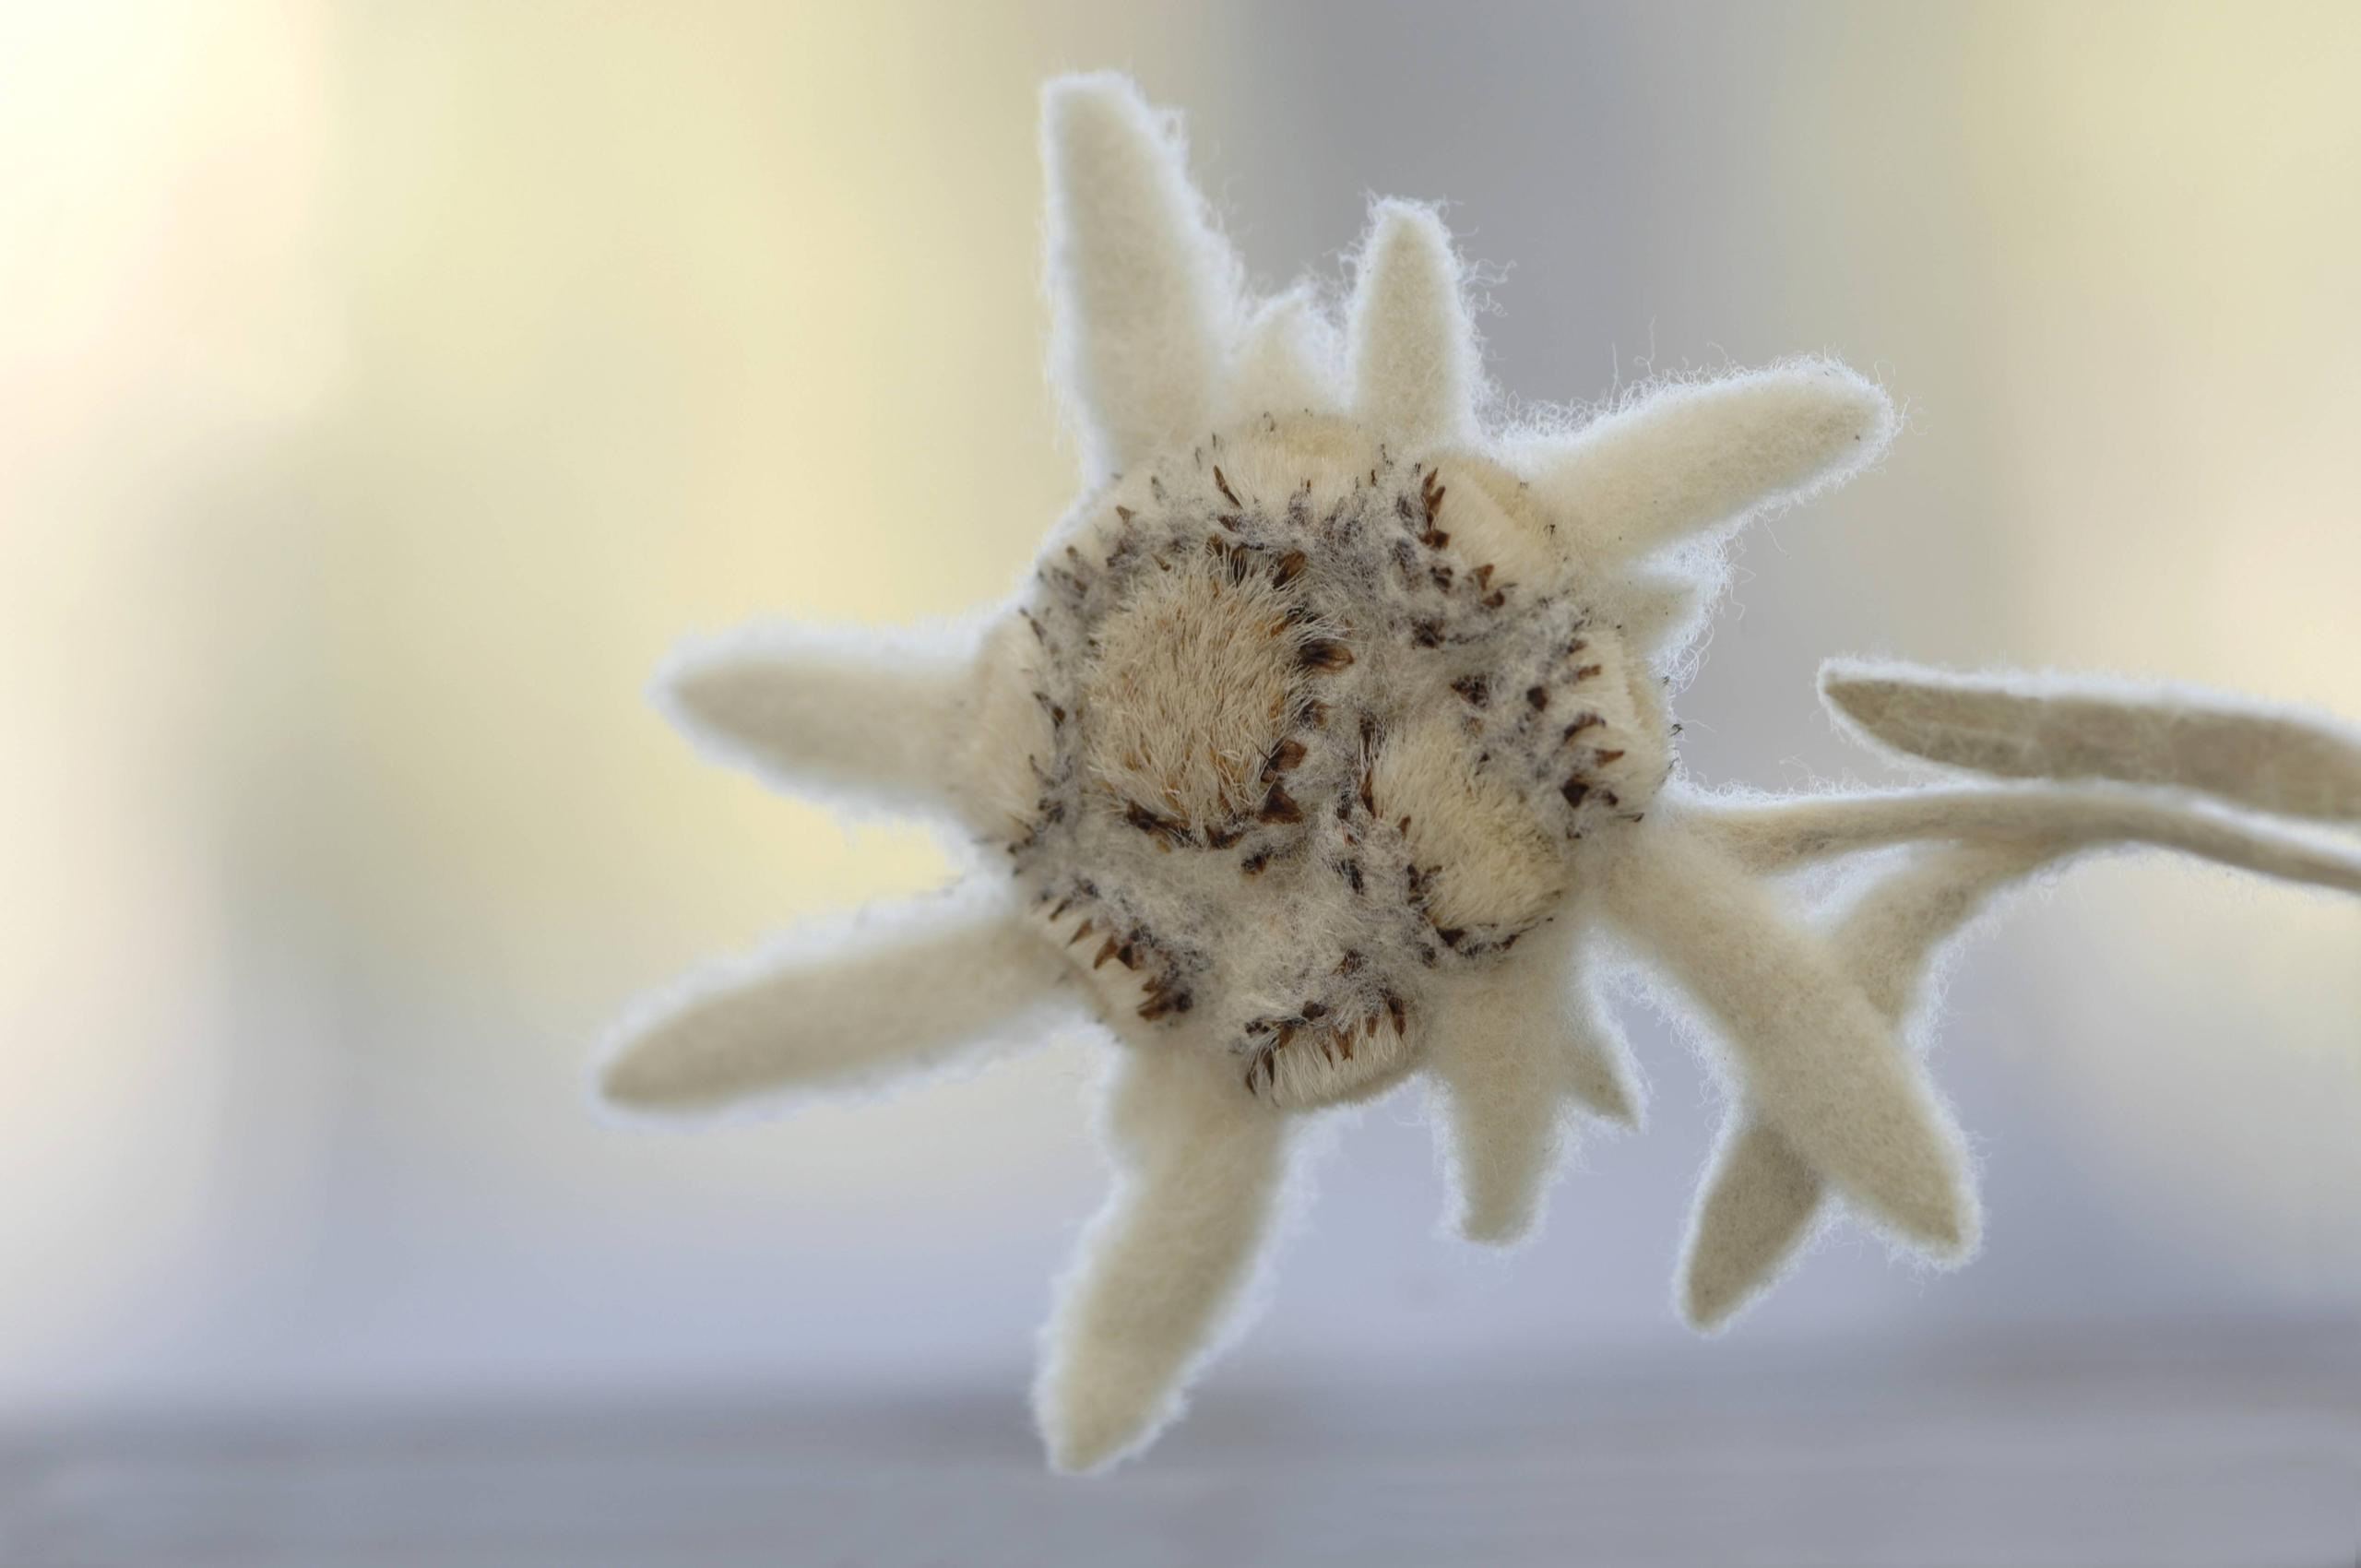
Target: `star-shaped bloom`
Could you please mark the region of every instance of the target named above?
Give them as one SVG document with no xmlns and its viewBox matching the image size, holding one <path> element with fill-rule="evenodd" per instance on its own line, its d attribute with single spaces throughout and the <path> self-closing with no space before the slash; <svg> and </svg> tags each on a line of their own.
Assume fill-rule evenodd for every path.
<svg viewBox="0 0 2361 1568">
<path fill-rule="evenodd" d="M 991 1043 L 1021 1046 L 1078 1001 L 1100 1022 L 1114 1059 L 1103 1126 L 1119 1177 L 1060 1293 L 1036 1400 L 1053 1463 L 1090 1470 L 1148 1442 L 1226 1328 L 1266 1247 L 1306 1119 L 1423 1075 L 1435 1089 L 1465 1236 L 1502 1243 L 1525 1236 L 1575 1118 L 1636 1123 L 1641 1093 L 1592 975 L 1603 935 L 1655 970 L 1720 1044 L 1736 1109 L 1706 1183 L 1683 1268 L 1682 1310 L 1715 1326 L 1795 1256 L 1829 1192 L 1899 1244 L 1948 1263 L 1974 1249 L 1979 1219 L 1963 1139 L 1902 1037 L 1930 954 L 1994 892 L 2093 844 L 2150 841 L 2284 877 L 2361 890 L 2356 857 L 2247 820 L 2256 811 L 2341 820 L 2361 815 L 2361 747 L 2333 725 L 2178 695 L 1832 666 L 1827 695 L 1868 737 L 1957 771 L 2069 781 L 1783 801 L 1711 796 L 1680 781 L 1667 692 L 1721 584 L 1721 545 L 1742 522 L 1843 481 L 1879 456 L 1896 422 L 1879 386 L 1826 359 L 1643 388 L 1553 434 L 1489 429 L 1462 264 L 1433 209 L 1378 202 L 1338 331 L 1309 286 L 1257 302 L 1188 179 L 1178 134 L 1117 77 L 1055 82 L 1044 99 L 1056 369 L 1082 440 L 1083 492 L 1015 596 L 970 633 L 898 637 L 771 627 L 685 650 L 662 677 L 662 699 L 692 736 L 788 788 L 861 797 L 948 820 L 978 854 L 953 888 L 818 932 L 653 1000 L 622 1033 L 604 1065 L 603 1094 L 637 1111 L 682 1113 L 881 1082 Z M 1889 844 L 1920 845 L 1844 910 L 1811 911 L 1772 877 L 1800 863 Z"/>
</svg>

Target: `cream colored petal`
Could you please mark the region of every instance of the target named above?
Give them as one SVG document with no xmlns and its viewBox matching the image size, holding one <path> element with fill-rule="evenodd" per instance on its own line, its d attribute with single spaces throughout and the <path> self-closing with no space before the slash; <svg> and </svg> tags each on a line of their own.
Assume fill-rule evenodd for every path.
<svg viewBox="0 0 2361 1568">
<path fill-rule="evenodd" d="M 1821 1178 L 1785 1134 L 1741 1107 L 1716 1151 L 1693 1214 L 1680 1270 L 1682 1314 L 1700 1330 L 1715 1331 L 1769 1287 L 1817 1228 L 1824 1194 Z M 1873 885 L 1857 899 L 1833 933 L 1833 944 L 1874 1007 L 1899 1027 L 1907 1026 L 1936 956 L 2001 887 L 2035 871 L 2052 857 L 2038 844 L 1942 849 L 1924 855 Z"/>
<path fill-rule="evenodd" d="M 1059 78 L 1044 89 L 1043 142 L 1049 190 L 1048 247 L 1054 329 L 1053 361 L 1081 429 L 1086 479 L 1094 482 L 1164 448 L 1201 440 L 1211 429 L 1220 369 L 1235 330 L 1238 265 L 1189 181 L 1177 122 L 1153 113 L 1127 77 L 1103 74 Z"/>
<path fill-rule="evenodd" d="M 1877 386 L 1832 360 L 1800 360 L 1714 379 L 1663 385 L 1534 455 L 1532 488 L 1580 558 L 1601 568 L 1639 558 L 1697 535 L 1734 527 L 1754 513 L 1797 501 L 1849 477 L 1881 453 L 1897 425 L 1892 404 Z"/>
<path fill-rule="evenodd" d="M 2130 843 L 2168 849 L 2277 879 L 2361 894 L 2361 850 L 2319 843 L 2234 819 L 2211 809 L 2107 789 L 1987 787 L 1744 802 L 1695 802 L 1689 814 L 1697 833 L 1753 873 L 1765 874 L 1883 846 L 1936 839 L 1966 843 L 2038 840 L 2070 849 Z"/>
<path fill-rule="evenodd" d="M 745 1103 L 868 1088 L 978 1051 L 1029 1044 L 1048 1029 L 1066 975 L 1062 960 L 1020 919 L 999 886 L 970 883 L 946 892 L 873 908 L 813 926 L 753 958 L 699 973 L 642 1004 L 609 1043 L 600 1071 L 599 1095 L 615 1108 L 659 1115 L 697 1115 Z"/>
<path fill-rule="evenodd" d="M 1186 1384 L 1240 1318 L 1239 1310 L 1275 1225 L 1290 1119 L 1249 1097 L 1233 1064 L 1160 1039 L 1124 1047 L 1108 1107 L 1106 1136 L 1119 1170 L 1117 1187 L 1087 1229 L 1044 1337 L 1044 1364 L 1035 1390 L 1035 1412 L 1057 1469 L 1094 1471 L 1142 1449 L 1180 1414 Z"/>
<path fill-rule="evenodd" d="M 1821 691 L 1832 710 L 1868 738 L 1896 751 L 1953 768 L 2012 778 L 2091 779 L 2189 790 L 2256 810 L 2319 820 L 2361 822 L 2361 735 L 2331 719 L 2278 709 L 2235 695 L 2161 685 L 2013 674 L 1957 674 L 1901 665 L 1831 661 L 1821 669 Z"/>
<path fill-rule="evenodd" d="M 1768 889 L 1669 812 L 1659 812 L 1608 863 L 1605 888 L 1609 917 L 1703 1010 L 1729 1048 L 1745 1096 L 1820 1170 L 1907 1241 L 1940 1257 L 1973 1250 L 1978 1222 L 1969 1169 L 1959 1134 L 1928 1086 L 1921 1069 L 1824 941 L 1796 925 Z"/>
<path fill-rule="evenodd" d="M 1480 376 L 1479 355 L 1457 260 L 1447 232 L 1433 209 L 1402 201 L 1382 201 L 1374 209 L 1371 231 L 1361 255 L 1348 320 L 1348 378 L 1354 414 L 1387 439 L 1413 448 L 1469 442 L 1476 435 L 1475 407 Z"/>
<path fill-rule="evenodd" d="M 656 678 L 654 698 L 679 728 L 719 761 L 748 769 L 789 790 L 918 812 L 971 814 L 979 798 L 969 742 L 976 697 L 975 637 L 966 632 L 895 632 L 779 624 L 756 627 L 682 647 Z"/>
</svg>

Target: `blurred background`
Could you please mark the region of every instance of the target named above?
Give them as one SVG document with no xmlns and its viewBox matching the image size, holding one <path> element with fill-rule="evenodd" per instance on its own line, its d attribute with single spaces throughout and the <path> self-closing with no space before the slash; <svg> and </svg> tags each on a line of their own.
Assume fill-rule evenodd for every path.
<svg viewBox="0 0 2361 1568">
<path fill-rule="evenodd" d="M 585 1059 L 617 1008 L 703 954 L 745 948 L 801 915 L 938 881 L 946 862 L 917 830 L 856 827 L 698 762 L 643 702 L 646 677 L 674 637 L 767 614 L 884 624 L 952 614 L 1009 589 L 1074 483 L 1043 372 L 1035 91 L 1055 71 L 1116 65 L 1190 117 L 1193 164 L 1260 284 L 1340 274 L 1371 194 L 1438 198 L 1489 279 L 1490 369 L 1519 400 L 1584 402 L 1649 374 L 1827 350 L 1881 376 L 1908 408 L 1892 458 L 1836 496 L 1758 530 L 1683 714 L 1694 773 L 1773 787 L 1882 777 L 1819 717 L 1812 674 L 1834 652 L 2181 677 L 2361 714 L 2361 11 L 2350 6 L 951 5 L 95 3 L 0 8 L 0 1420 L 30 1436 L 286 1411 L 975 1396 L 979 1442 L 1029 1467 L 1022 1396 L 1050 1279 L 1106 1179 L 1085 1127 L 1096 1062 L 1081 1041 L 890 1100 L 686 1135 L 609 1127 L 588 1110 Z M 2361 908 L 2157 861 L 2086 867 L 1961 966 L 1938 1067 L 1986 1162 L 1989 1244 L 1964 1273 L 1929 1277 L 1847 1235 L 1719 1342 L 1677 1325 L 1667 1282 L 1719 1101 L 1697 1062 L 1649 1015 L 1630 1017 L 1654 1097 L 1645 1134 L 1586 1144 L 1537 1243 L 1503 1259 L 1443 1237 L 1444 1195 L 1416 1093 L 1379 1104 L 1338 1140 L 1266 1313 L 1202 1393 L 1210 1432 L 1299 1386 L 1470 1388 L 1610 1377 L 1703 1403 L 1813 1367 L 2084 1367 L 2139 1344 L 2164 1368 L 2259 1354 L 2350 1379 L 2361 1320 Z"/>
</svg>

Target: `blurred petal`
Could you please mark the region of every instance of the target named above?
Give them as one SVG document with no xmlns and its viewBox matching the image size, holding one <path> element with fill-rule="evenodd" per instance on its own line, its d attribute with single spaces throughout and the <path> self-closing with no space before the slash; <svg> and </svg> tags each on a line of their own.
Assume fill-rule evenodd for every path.
<svg viewBox="0 0 2361 1568">
<path fill-rule="evenodd" d="M 1238 1318 L 1238 1305 L 1274 1229 L 1290 1119 L 1248 1096 L 1232 1064 L 1163 1039 L 1123 1050 L 1108 1108 L 1108 1137 L 1120 1170 L 1117 1187 L 1086 1231 L 1048 1329 L 1034 1405 L 1053 1464 L 1062 1471 L 1094 1471 L 1144 1447 L 1180 1413 L 1184 1387 Z"/>
</svg>

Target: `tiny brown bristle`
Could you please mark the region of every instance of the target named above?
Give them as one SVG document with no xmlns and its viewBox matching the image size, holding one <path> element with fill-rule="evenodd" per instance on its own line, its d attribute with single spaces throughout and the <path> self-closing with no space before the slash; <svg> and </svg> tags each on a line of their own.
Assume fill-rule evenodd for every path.
<svg viewBox="0 0 2361 1568">
<path fill-rule="evenodd" d="M 1213 472 L 1217 487 L 1226 499 L 1234 506 L 1241 505 L 1240 499 L 1228 483 L 1220 467 L 1217 463 L 1214 466 Z"/>
<path fill-rule="evenodd" d="M 1275 585 L 1283 587 L 1292 582 L 1305 568 L 1308 559 L 1302 551 L 1291 550 L 1281 556 L 1273 567 L 1273 577 Z"/>
<path fill-rule="evenodd" d="M 1101 967 L 1110 958 L 1116 956 L 1120 946 L 1114 938 L 1109 937 L 1093 958 L 1092 967 L 1094 970 Z"/>
<path fill-rule="evenodd" d="M 1304 819 L 1301 809 L 1282 785 L 1275 784 L 1266 795 L 1258 813 L 1259 817 L 1262 821 L 1287 824 L 1299 823 Z"/>
<path fill-rule="evenodd" d="M 1602 766 L 1613 763 L 1625 755 L 1625 751 L 1620 749 L 1602 750 L 1596 754 L 1596 762 Z"/>
<path fill-rule="evenodd" d="M 1302 668 L 1325 672 L 1332 672 L 1346 668 L 1354 662 L 1353 653 L 1340 641 L 1329 638 L 1314 638 L 1304 643 L 1299 651 L 1298 661 Z"/>
</svg>

